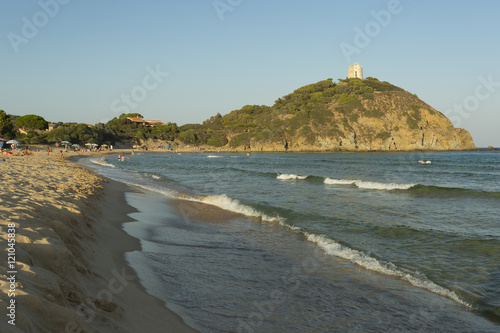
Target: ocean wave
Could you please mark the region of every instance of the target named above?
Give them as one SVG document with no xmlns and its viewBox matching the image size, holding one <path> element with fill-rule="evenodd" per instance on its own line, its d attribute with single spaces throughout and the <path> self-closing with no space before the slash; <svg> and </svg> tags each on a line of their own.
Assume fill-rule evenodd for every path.
<svg viewBox="0 0 500 333">
<path fill-rule="evenodd" d="M 412 184 L 384 183 L 369 181 L 355 180 L 326 178 L 324 181 L 325 184 L 330 185 L 354 185 L 360 189 L 383 190 L 407 190 L 419 184 Z"/>
<path fill-rule="evenodd" d="M 208 155 L 207 158 L 221 158 L 224 156 L 214 155 Z"/>
<path fill-rule="evenodd" d="M 90 162 L 101 166 L 115 168 L 115 165 L 110 164 L 106 162 L 104 158 L 99 158 L 101 159 L 90 159 Z"/>
<path fill-rule="evenodd" d="M 177 191 L 160 185 L 158 186 L 154 184 L 145 183 L 141 183 L 119 179 L 114 179 L 119 181 L 124 182 L 127 184 L 141 188 L 150 191 L 156 192 L 162 194 L 167 197 L 169 198 L 178 199 L 186 199 L 188 200 L 192 198 L 188 195 L 184 194 Z"/>
<path fill-rule="evenodd" d="M 256 217 L 268 222 L 278 222 L 282 219 L 279 217 L 272 217 L 265 214 L 251 207 L 240 202 L 239 200 L 231 198 L 224 194 L 220 195 L 216 195 L 203 197 L 193 198 L 189 200 L 197 201 L 215 206 L 225 210 L 251 217 Z"/>
<path fill-rule="evenodd" d="M 145 173 L 142 174 L 148 177 L 145 178 L 151 178 L 157 180 L 159 180 L 163 178 L 159 175 L 145 172 Z"/>
<path fill-rule="evenodd" d="M 283 180 L 303 180 L 307 178 L 309 176 L 302 176 L 294 174 L 279 174 L 276 178 L 276 179 Z"/>
<path fill-rule="evenodd" d="M 303 232 L 307 239 L 311 242 L 317 244 L 326 254 L 348 260 L 353 263 L 366 269 L 382 274 L 397 277 L 408 282 L 414 286 L 427 290 L 431 292 L 448 298 L 471 309 L 475 307 L 463 300 L 453 291 L 439 285 L 428 279 L 425 275 L 416 273 L 399 267 L 392 263 L 379 260 L 365 253 L 342 245 L 323 235 L 319 235 Z"/>
<path fill-rule="evenodd" d="M 147 190 L 156 192 L 164 195 L 169 198 L 199 202 L 215 206 L 228 211 L 244 215 L 250 217 L 255 217 L 267 222 L 276 222 L 281 223 L 285 220 L 280 217 L 276 217 L 270 216 L 236 199 L 231 198 L 225 194 L 206 196 L 200 196 L 176 190 L 166 186 L 161 182 L 151 182 L 151 178 L 159 180 L 163 178 L 157 175 L 146 173 L 141 173 L 148 177 L 144 178 L 135 176 L 129 178 L 130 171 L 122 175 L 114 173 L 105 175 L 118 181 Z M 104 161 L 95 160 L 97 161 L 91 161 L 97 164 L 101 164 Z"/>
<path fill-rule="evenodd" d="M 435 196 L 444 197 L 460 197 L 462 196 L 474 198 L 487 198 L 500 199 L 500 192 L 494 192 L 469 189 L 449 187 L 436 186 L 430 185 L 424 185 L 418 184 L 411 188 L 410 194 L 418 196 L 427 196 L 431 197 Z"/>
<path fill-rule="evenodd" d="M 327 178 L 324 180 L 324 184 L 331 185 L 348 185 L 355 184 L 356 180 L 352 180 L 336 179 Z"/>
<path fill-rule="evenodd" d="M 387 183 L 371 182 L 363 181 L 356 181 L 355 185 L 362 189 L 384 190 L 405 190 L 409 189 L 413 187 L 418 184 L 409 184 Z"/>
<path fill-rule="evenodd" d="M 341 179 L 325 178 L 323 183 L 327 185 L 353 185 L 360 189 L 379 190 L 403 190 L 408 194 L 418 196 L 427 196 L 431 197 L 435 196 L 440 197 L 450 197 L 465 196 L 473 198 L 491 198 L 496 199 L 500 198 L 500 192 L 496 192 L 482 191 L 473 189 L 469 189 L 430 185 L 426 185 L 415 183 L 383 183 L 379 182 L 350 179 Z"/>
</svg>

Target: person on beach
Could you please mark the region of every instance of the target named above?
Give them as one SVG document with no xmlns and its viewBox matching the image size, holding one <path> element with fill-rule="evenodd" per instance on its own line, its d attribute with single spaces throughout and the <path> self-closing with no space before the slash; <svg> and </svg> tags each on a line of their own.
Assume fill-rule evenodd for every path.
<svg viewBox="0 0 500 333">
<path fill-rule="evenodd" d="M 49 156 L 50 152 L 50 145 L 47 145 L 47 153 Z"/>
</svg>

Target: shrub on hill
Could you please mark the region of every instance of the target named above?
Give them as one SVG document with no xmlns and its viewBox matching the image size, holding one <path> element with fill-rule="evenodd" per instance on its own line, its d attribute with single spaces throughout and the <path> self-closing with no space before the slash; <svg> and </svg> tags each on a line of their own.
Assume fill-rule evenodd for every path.
<svg viewBox="0 0 500 333">
<path fill-rule="evenodd" d="M 10 118 L 6 113 L 5 111 L 1 110 L 0 111 L 0 136 L 10 138 L 14 136 L 14 128 L 12 122 Z"/>
</svg>

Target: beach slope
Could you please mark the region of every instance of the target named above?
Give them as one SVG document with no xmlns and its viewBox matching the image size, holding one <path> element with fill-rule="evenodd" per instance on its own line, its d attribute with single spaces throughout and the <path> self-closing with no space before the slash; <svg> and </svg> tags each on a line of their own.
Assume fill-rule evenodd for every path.
<svg viewBox="0 0 500 333">
<path fill-rule="evenodd" d="M 31 156 L 6 156 L 5 161 L 0 163 L 2 186 L 0 192 L 0 248 L 2 252 L 0 263 L 0 306 L 6 314 L 0 321 L 0 331 L 5 332 L 196 332 L 183 322 L 181 318 L 165 307 L 161 301 L 145 292 L 135 273 L 124 260 L 124 252 L 140 250 L 139 241 L 125 233 L 120 224 L 132 220 L 126 215 L 134 210 L 125 203 L 124 192 L 130 189 L 124 184 L 101 179 L 90 172 L 57 156 L 39 152 Z"/>
</svg>

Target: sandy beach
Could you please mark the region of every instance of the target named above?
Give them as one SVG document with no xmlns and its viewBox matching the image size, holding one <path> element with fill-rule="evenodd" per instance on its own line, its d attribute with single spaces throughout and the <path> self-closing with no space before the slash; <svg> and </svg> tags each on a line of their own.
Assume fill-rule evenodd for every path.
<svg viewBox="0 0 500 333">
<path fill-rule="evenodd" d="M 134 190 L 123 184 L 102 179 L 81 167 L 67 161 L 56 153 L 37 152 L 32 156 L 0 156 L 0 171 L 2 185 L 0 195 L 0 232 L 2 256 L 0 267 L 0 304 L 5 314 L 0 322 L 0 332 L 196 332 L 183 322 L 181 318 L 164 306 L 163 302 L 145 292 L 138 279 L 135 271 L 130 268 L 124 259 L 124 252 L 140 250 L 140 242 L 127 234 L 121 228 L 122 223 L 132 221 L 127 215 L 134 210 L 125 203 L 124 192 Z"/>
</svg>

